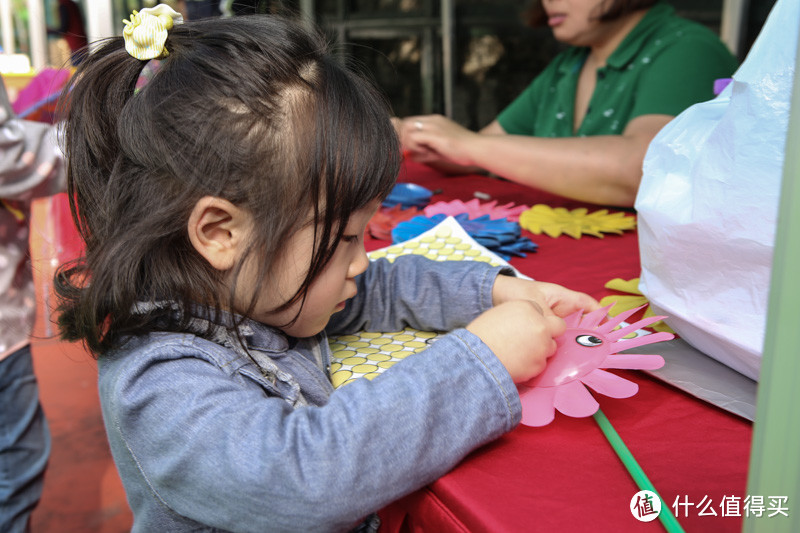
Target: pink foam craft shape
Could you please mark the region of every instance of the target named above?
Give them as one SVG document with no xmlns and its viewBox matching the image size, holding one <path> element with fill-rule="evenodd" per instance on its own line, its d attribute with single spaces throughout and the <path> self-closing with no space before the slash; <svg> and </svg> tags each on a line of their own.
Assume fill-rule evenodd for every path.
<svg viewBox="0 0 800 533">
<path fill-rule="evenodd" d="M 529 207 L 524 205 L 516 206 L 512 203 L 508 203 L 503 205 L 498 206 L 496 200 L 485 203 L 480 203 L 479 199 L 473 199 L 467 202 L 459 200 L 455 200 L 448 202 L 442 201 L 431 204 L 425 207 L 424 212 L 426 217 L 430 217 L 437 214 L 444 214 L 447 216 L 454 216 L 465 213 L 472 219 L 487 215 L 493 220 L 506 219 L 512 222 L 518 221 L 521 213 L 529 209 Z"/>
<path fill-rule="evenodd" d="M 652 316 L 622 327 L 617 327 L 643 307 L 623 312 L 612 318 L 606 317 L 613 304 L 584 315 L 580 311 L 565 318 L 567 326 L 566 332 L 556 339 L 557 347 L 556 353 L 550 358 L 544 371 L 534 378 L 518 386 L 523 411 L 521 424 L 537 427 L 547 425 L 554 419 L 556 410 L 570 417 L 587 417 L 593 415 L 600 406 L 586 387 L 602 395 L 620 399 L 630 397 L 638 393 L 638 385 L 603 369 L 658 369 L 664 365 L 664 359 L 660 355 L 640 354 L 622 354 L 618 352 L 640 346 L 675 338 L 671 333 L 662 332 L 644 335 L 631 339 L 622 337 L 666 317 Z"/>
</svg>

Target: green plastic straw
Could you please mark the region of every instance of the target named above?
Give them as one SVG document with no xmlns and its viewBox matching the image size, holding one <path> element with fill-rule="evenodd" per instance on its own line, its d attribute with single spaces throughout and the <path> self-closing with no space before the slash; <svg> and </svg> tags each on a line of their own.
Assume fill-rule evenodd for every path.
<svg viewBox="0 0 800 533">
<path fill-rule="evenodd" d="M 684 531 L 671 511 L 669 507 L 657 491 L 631 453 L 604 413 L 599 408 L 593 416 L 603 433 L 614 450 L 641 491 L 642 490 L 648 490 L 657 494 L 662 504 L 660 513 L 658 517 L 667 531 L 671 533 L 683 533 Z"/>
</svg>

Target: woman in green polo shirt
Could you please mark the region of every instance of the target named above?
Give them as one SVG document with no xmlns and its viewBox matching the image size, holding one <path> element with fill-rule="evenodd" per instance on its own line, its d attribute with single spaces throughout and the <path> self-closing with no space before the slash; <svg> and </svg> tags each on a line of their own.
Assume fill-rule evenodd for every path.
<svg viewBox="0 0 800 533">
<path fill-rule="evenodd" d="M 714 33 L 700 24 L 678 17 L 671 6 L 656 0 L 546 0 L 537 2 L 531 12 L 532 25 L 549 24 L 556 39 L 570 45 L 491 123 L 476 134 L 439 115 L 409 117 L 397 123 L 404 147 L 414 160 L 462 170 L 482 169 L 511 180 L 584 202 L 632 207 L 641 177 L 643 157 L 651 140 L 664 125 L 690 105 L 713 98 L 714 80 L 730 77 L 737 66 L 737 61 Z"/>
</svg>

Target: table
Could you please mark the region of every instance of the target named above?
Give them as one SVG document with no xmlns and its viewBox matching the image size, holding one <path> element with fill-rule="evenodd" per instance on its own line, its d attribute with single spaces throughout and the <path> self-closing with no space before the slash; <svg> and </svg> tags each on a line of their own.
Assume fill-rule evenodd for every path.
<svg viewBox="0 0 800 533">
<path fill-rule="evenodd" d="M 559 531 L 623 532 L 664 529 L 658 520 L 647 523 L 636 521 L 628 507 L 638 489 L 592 418 L 574 419 L 557 413 L 553 424 L 540 428 L 520 426 L 494 442 L 473 452 L 457 468 L 433 483 L 382 510 L 385 531 L 463 531 L 478 532 Z M 747 421 L 694 398 L 643 373 L 634 371 L 615 371 L 620 375 L 639 384 L 639 393 L 630 399 L 618 400 L 596 395 L 601 407 L 668 506 L 678 498 L 680 505 L 672 510 L 686 531 L 740 531 L 743 521 L 752 425 Z M 578 240 L 563 235 L 557 238 L 523 232 L 540 246 L 538 252 L 509 261 L 520 271 L 539 280 L 555 282 L 600 298 L 613 293 L 603 286 L 612 278 L 632 279 L 640 275 L 637 233 L 631 231 L 601 238 L 586 236 Z M 402 171 L 400 181 L 416 183 L 439 193 L 431 200 L 472 199 L 475 191 L 486 193 L 499 203 L 533 204 L 542 203 L 555 207 L 600 209 L 505 181 L 475 175 L 447 177 L 431 169 L 409 162 Z M 389 243 L 368 238 L 369 251 Z M 769 517 L 766 509 L 761 520 L 779 520 Z"/>
<path fill-rule="evenodd" d="M 520 426 L 496 441 L 473 452 L 446 476 L 380 511 L 386 533 L 401 531 L 447 532 L 452 531 L 486 532 L 559 531 L 568 533 L 584 531 L 598 532 L 663 531 L 659 521 L 640 523 L 629 512 L 629 502 L 638 489 L 592 418 L 574 419 L 557 413 L 553 424 L 540 428 Z M 633 398 L 617 400 L 597 395 L 601 407 L 668 506 L 680 498 L 678 518 L 687 532 L 741 531 L 752 428 L 749 422 L 696 399 L 645 374 L 633 371 L 617 371 L 620 375 L 639 384 L 640 390 Z M 555 238 L 524 233 L 539 245 L 538 251 L 510 261 L 518 270 L 537 279 L 555 282 L 599 298 L 613 293 L 603 287 L 612 278 L 630 279 L 640 276 L 637 233 L 576 239 L 566 236 Z M 472 199 L 476 190 L 487 194 L 500 203 L 532 204 L 541 203 L 556 207 L 599 209 L 511 183 L 480 176 L 447 177 L 426 167 L 407 162 L 399 179 L 439 191 L 432 200 Z M 53 251 L 41 251 L 33 239 L 32 251 L 39 276 L 47 271 L 48 260 Z M 65 204 L 57 204 L 59 208 L 38 218 L 67 228 Z M 390 242 L 367 238 L 368 251 L 387 246 Z M 60 237 L 67 249 L 78 243 Z"/>
</svg>

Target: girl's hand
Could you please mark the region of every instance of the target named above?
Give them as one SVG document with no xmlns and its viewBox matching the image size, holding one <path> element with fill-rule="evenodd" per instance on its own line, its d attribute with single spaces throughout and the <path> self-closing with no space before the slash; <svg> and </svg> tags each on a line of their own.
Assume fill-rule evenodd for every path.
<svg viewBox="0 0 800 533">
<path fill-rule="evenodd" d="M 584 293 L 573 291 L 557 284 L 528 280 L 511 276 L 501 275 L 496 278 L 493 288 L 493 304 L 496 306 L 505 302 L 516 300 L 530 300 L 540 306 L 544 314 L 554 314 L 563 318 L 577 311 L 584 311 L 589 312 L 599 308 L 599 303 L 592 297 Z"/>
<path fill-rule="evenodd" d="M 468 325 L 466 329 L 478 336 L 493 352 L 505 367 L 515 383 L 525 382 L 541 373 L 545 368 L 547 358 L 555 353 L 556 345 L 554 338 L 562 334 L 566 327 L 563 320 L 551 313 L 546 314 L 533 300 L 518 300 L 503 303 L 481 314 Z"/>
</svg>

